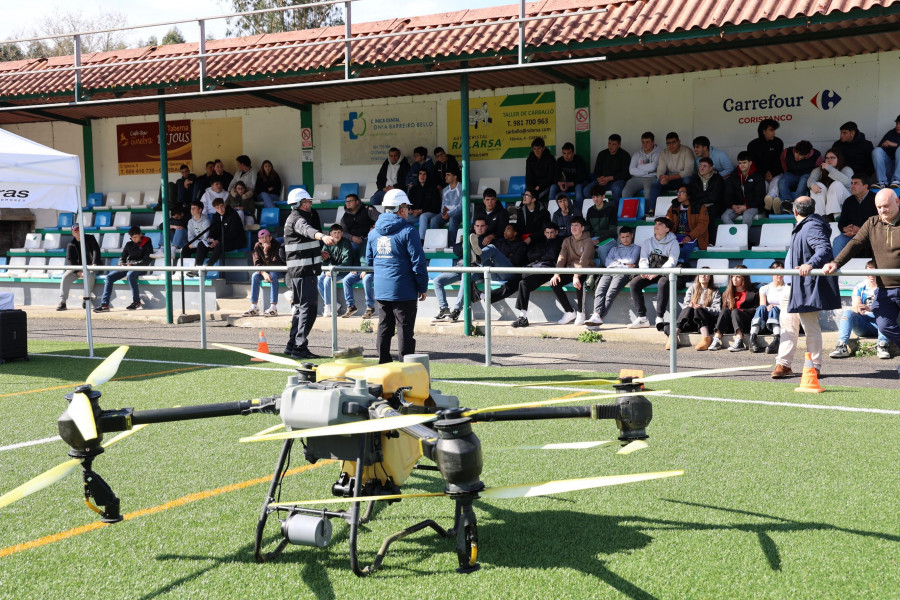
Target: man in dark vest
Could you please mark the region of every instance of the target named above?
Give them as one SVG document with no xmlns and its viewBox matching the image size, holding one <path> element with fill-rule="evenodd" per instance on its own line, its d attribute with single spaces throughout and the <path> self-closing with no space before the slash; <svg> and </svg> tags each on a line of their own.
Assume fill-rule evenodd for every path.
<svg viewBox="0 0 900 600">
<path fill-rule="evenodd" d="M 284 231 L 284 245 L 287 267 L 287 282 L 292 292 L 292 323 L 285 353 L 295 359 L 311 359 L 320 358 L 308 350 L 308 336 L 317 317 L 318 303 L 317 277 L 321 272 L 321 243 L 331 246 L 337 243 L 332 237 L 321 232 L 321 222 L 317 212 L 312 209 L 312 200 L 308 192 L 300 187 L 291 191 L 286 202 L 293 209 L 285 224 Z"/>
</svg>

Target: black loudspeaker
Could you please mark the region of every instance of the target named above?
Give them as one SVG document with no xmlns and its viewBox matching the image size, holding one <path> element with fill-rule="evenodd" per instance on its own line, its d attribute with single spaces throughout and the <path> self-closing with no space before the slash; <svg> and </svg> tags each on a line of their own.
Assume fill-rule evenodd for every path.
<svg viewBox="0 0 900 600">
<path fill-rule="evenodd" d="M 0 365 L 8 360 L 20 358 L 28 361 L 27 338 L 27 315 L 25 311 L 19 310 L 0 310 Z"/>
</svg>

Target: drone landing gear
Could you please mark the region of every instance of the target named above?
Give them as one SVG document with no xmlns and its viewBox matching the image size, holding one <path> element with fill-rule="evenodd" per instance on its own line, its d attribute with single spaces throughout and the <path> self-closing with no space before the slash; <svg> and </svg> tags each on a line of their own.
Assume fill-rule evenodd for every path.
<svg viewBox="0 0 900 600">
<path fill-rule="evenodd" d="M 123 520 L 120 510 L 120 501 L 102 477 L 91 469 L 93 455 L 83 461 L 83 477 L 85 502 L 89 508 L 101 516 L 101 521 L 105 523 L 117 523 Z M 103 506 L 102 510 L 97 504 Z"/>
</svg>

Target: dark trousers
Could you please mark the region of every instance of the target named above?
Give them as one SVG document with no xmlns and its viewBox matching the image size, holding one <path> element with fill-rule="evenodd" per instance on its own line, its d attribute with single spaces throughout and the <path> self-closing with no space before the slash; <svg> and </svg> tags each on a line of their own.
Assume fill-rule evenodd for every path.
<svg viewBox="0 0 900 600">
<path fill-rule="evenodd" d="M 715 329 L 720 333 L 736 333 L 739 329 L 742 333 L 749 332 L 752 319 L 757 307 L 750 309 L 731 309 L 723 308 L 720 313 L 716 323 Z"/>
<path fill-rule="evenodd" d="M 389 301 L 377 300 L 380 314 L 376 342 L 376 347 L 379 357 L 379 363 L 388 363 L 393 361 L 390 349 L 395 327 L 398 334 L 398 351 L 401 362 L 406 355 L 415 353 L 416 342 L 414 336 L 414 329 L 417 310 L 417 299 L 405 301 Z"/>
<path fill-rule="evenodd" d="M 200 265 L 205 264 L 210 266 L 215 264 L 222 256 L 224 252 L 224 244 L 220 242 L 216 247 L 211 249 L 202 243 L 198 244 L 196 251 L 196 257 L 195 264 Z"/>
<path fill-rule="evenodd" d="M 886 337 L 895 344 L 900 346 L 900 324 L 898 324 L 898 315 L 900 315 L 900 288 L 879 288 L 875 290 L 872 308 L 875 316 L 878 330 Z"/>
<path fill-rule="evenodd" d="M 565 292 L 562 288 L 573 281 L 573 275 L 567 274 L 561 275 L 560 281 L 556 286 L 552 286 L 553 291 L 564 312 L 573 312 L 571 304 Z M 584 300 L 585 290 L 583 286 L 581 290 L 576 290 L 576 306 L 578 312 L 583 312 L 584 308 Z M 584 280 L 582 278 L 582 285 Z"/>
<path fill-rule="evenodd" d="M 291 327 L 287 344 L 286 352 L 299 352 L 308 350 L 308 337 L 317 317 L 318 301 L 317 277 L 312 275 L 296 278 L 287 278 L 293 294 Z"/>
<path fill-rule="evenodd" d="M 491 291 L 491 303 L 493 303 L 511 296 L 516 293 L 518 289 L 518 285 L 521 280 L 521 275 L 514 274 L 497 289 Z"/>
<path fill-rule="evenodd" d="M 530 298 L 530 293 L 549 281 L 552 275 L 540 274 L 536 274 L 527 276 L 520 281 L 518 287 L 518 293 L 515 308 L 519 310 L 527 310 Z"/>
<path fill-rule="evenodd" d="M 655 276 L 649 279 L 646 279 L 640 276 L 635 276 L 629 283 L 630 292 L 634 308 L 638 317 L 646 317 L 646 307 L 643 295 L 643 290 L 650 285 L 656 284 L 658 288 L 657 295 L 657 316 L 661 318 L 665 314 L 668 309 L 669 299 L 669 279 L 665 276 Z"/>
</svg>

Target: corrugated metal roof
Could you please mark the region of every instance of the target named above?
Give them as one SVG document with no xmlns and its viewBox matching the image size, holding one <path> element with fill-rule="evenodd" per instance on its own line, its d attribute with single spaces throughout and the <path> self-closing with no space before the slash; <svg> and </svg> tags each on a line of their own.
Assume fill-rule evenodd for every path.
<svg viewBox="0 0 900 600">
<path fill-rule="evenodd" d="M 469 84 L 473 89 L 550 83 L 571 78 L 611 79 L 858 54 L 899 48 L 900 0 L 768 0 L 740 3 L 729 0 L 638 0 L 599 2 L 584 0 L 543 0 L 526 4 L 527 16 L 553 16 L 525 24 L 526 51 L 531 62 L 605 56 L 606 61 L 552 66 L 552 73 L 533 69 L 472 73 Z M 471 66 L 513 64 L 516 60 L 519 25 L 500 21 L 518 17 L 518 5 L 506 6 L 353 24 L 353 38 L 395 32 L 415 32 L 411 35 L 354 42 L 351 69 L 361 82 L 274 92 L 281 99 L 305 103 L 458 90 L 458 78 L 440 76 L 402 81 L 366 81 L 372 77 L 459 68 L 463 59 Z M 344 43 L 297 47 L 299 43 L 342 40 L 345 29 L 341 26 L 211 41 L 207 42 L 206 75 L 208 82 L 266 89 L 265 85 L 325 81 L 344 78 Z M 78 118 L 155 112 L 158 88 L 180 92 L 199 92 L 198 44 L 180 44 L 84 55 L 82 77 L 82 91 L 96 101 L 111 92 L 127 96 L 153 95 L 154 102 L 103 108 L 93 105 L 53 109 Z M 74 93 L 74 73 L 70 70 L 55 70 L 72 66 L 72 56 L 0 63 L 0 99 L 9 102 L 60 102 L 59 95 Z M 204 105 L 202 110 L 273 105 L 271 100 L 235 94 L 171 102 L 168 107 Z M 473 29 L 438 31 L 448 25 L 486 24 Z M 0 113 L 0 122 L 19 122 L 12 113 Z M 601 14 L 572 14 L 606 8 Z"/>
</svg>

